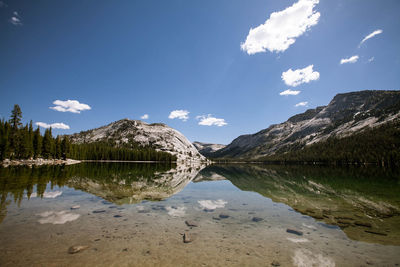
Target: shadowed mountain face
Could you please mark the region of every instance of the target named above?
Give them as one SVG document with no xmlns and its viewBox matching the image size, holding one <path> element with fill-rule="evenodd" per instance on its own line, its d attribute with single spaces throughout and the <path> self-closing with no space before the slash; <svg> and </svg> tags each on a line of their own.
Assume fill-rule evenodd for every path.
<svg viewBox="0 0 400 267">
<path fill-rule="evenodd" d="M 391 245 L 400 245 L 400 198 L 399 173 L 385 172 L 381 169 L 363 168 L 337 168 L 294 166 L 228 165 L 213 165 L 202 170 L 195 181 L 220 179 L 224 177 L 229 180 L 240 189 L 246 191 L 253 191 L 271 199 L 275 202 L 281 202 L 300 212 L 326 224 L 340 227 L 349 238 L 361 241 Z"/>
<path fill-rule="evenodd" d="M 320 142 L 326 140 L 330 137 L 346 137 L 362 131 L 370 127 L 376 127 L 400 119 L 400 91 L 362 91 L 336 95 L 328 105 L 310 109 L 303 113 L 293 116 L 283 123 L 271 126 L 254 134 L 244 135 L 240 136 L 234 140 L 227 146 L 211 154 L 210 157 L 243 158 L 256 158 L 273 154 L 277 152 L 284 152 L 295 146 L 299 149 L 307 145 Z"/>
<path fill-rule="evenodd" d="M 225 145 L 219 144 L 215 144 L 199 142 L 195 141 L 197 142 L 193 142 L 193 144 L 196 148 L 203 156 L 207 157 L 211 155 L 215 152 L 227 146 Z"/>
</svg>

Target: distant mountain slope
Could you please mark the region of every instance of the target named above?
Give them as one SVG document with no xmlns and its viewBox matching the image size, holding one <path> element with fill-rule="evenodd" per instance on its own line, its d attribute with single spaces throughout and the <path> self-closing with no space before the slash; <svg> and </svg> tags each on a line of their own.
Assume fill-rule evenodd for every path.
<svg viewBox="0 0 400 267">
<path fill-rule="evenodd" d="M 224 148 L 215 152 L 211 156 L 215 158 L 258 158 L 295 149 L 299 150 L 305 146 L 326 140 L 330 137 L 341 138 L 374 127 L 382 125 L 400 118 L 400 91 L 361 91 L 341 94 L 336 95 L 328 105 L 315 108 L 289 118 L 286 122 L 280 124 L 272 125 L 268 128 L 253 134 L 239 136 L 230 144 Z"/>
<path fill-rule="evenodd" d="M 207 157 L 208 156 L 214 152 L 215 152 L 225 147 L 226 147 L 226 145 L 218 144 L 205 143 L 196 141 L 197 142 L 193 142 L 193 144 L 201 154 Z"/>
<path fill-rule="evenodd" d="M 164 124 L 160 123 L 148 124 L 138 120 L 122 119 L 102 127 L 70 135 L 70 139 L 72 143 L 82 143 L 105 142 L 117 147 L 120 146 L 127 146 L 136 147 L 134 146 L 150 147 L 160 151 L 168 152 L 177 156 L 178 161 L 189 160 L 205 160 L 205 157 L 201 155 L 189 140 L 182 134 L 176 130 Z"/>
</svg>

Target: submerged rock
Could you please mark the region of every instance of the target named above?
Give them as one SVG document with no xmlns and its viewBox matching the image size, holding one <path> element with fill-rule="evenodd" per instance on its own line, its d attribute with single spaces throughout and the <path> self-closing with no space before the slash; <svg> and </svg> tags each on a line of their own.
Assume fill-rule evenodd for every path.
<svg viewBox="0 0 400 267">
<path fill-rule="evenodd" d="M 189 243 L 193 241 L 191 237 L 188 233 L 184 233 L 183 236 L 183 242 L 185 243 Z"/>
<path fill-rule="evenodd" d="M 103 213 L 107 211 L 105 210 L 96 210 L 92 211 L 92 213 Z"/>
<path fill-rule="evenodd" d="M 388 235 L 385 233 L 380 232 L 373 230 L 364 230 L 364 232 L 377 235 L 386 236 Z"/>
<path fill-rule="evenodd" d="M 253 217 L 252 220 L 254 222 L 258 222 L 263 221 L 263 218 L 257 217 Z"/>
<path fill-rule="evenodd" d="M 150 210 L 142 209 L 144 210 L 138 210 L 138 213 L 150 213 Z"/>
<path fill-rule="evenodd" d="M 288 233 L 289 233 L 301 236 L 303 235 L 303 232 L 302 232 L 298 230 L 288 228 L 286 231 Z"/>
<path fill-rule="evenodd" d="M 88 246 L 84 246 L 78 245 L 76 246 L 72 246 L 68 249 L 68 253 L 70 254 L 74 254 L 82 251 L 90 247 Z"/>
<path fill-rule="evenodd" d="M 230 217 L 230 215 L 222 213 L 218 216 L 220 217 L 218 218 L 225 219 Z"/>
<path fill-rule="evenodd" d="M 187 226 L 192 227 L 198 227 L 198 224 L 195 222 L 190 220 L 186 220 L 185 223 Z"/>
<path fill-rule="evenodd" d="M 371 228 L 372 226 L 370 223 L 366 222 L 356 221 L 354 224 L 358 226 L 361 226 Z"/>
</svg>

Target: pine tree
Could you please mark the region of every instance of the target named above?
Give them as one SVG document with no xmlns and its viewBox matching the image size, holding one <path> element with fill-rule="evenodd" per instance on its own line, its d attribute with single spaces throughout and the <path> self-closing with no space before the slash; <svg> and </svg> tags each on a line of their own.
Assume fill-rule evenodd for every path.
<svg viewBox="0 0 400 267">
<path fill-rule="evenodd" d="M 42 156 L 47 159 L 51 157 L 52 147 L 52 140 L 51 131 L 48 129 L 46 129 L 44 134 L 42 146 Z"/>
<path fill-rule="evenodd" d="M 16 158 L 21 159 L 25 159 L 30 157 L 29 152 L 29 140 L 28 125 L 27 125 L 21 129 L 18 130 L 18 135 L 20 139 L 18 143 L 18 146 L 15 152 Z"/>
<path fill-rule="evenodd" d="M 55 151 L 54 158 L 59 159 L 61 158 L 61 139 L 58 135 L 55 141 Z"/>
<path fill-rule="evenodd" d="M 21 122 L 22 116 L 22 112 L 18 104 L 15 104 L 11 114 L 10 123 L 13 129 L 16 129 L 23 124 Z"/>
<path fill-rule="evenodd" d="M 10 137 L 10 152 L 11 157 L 19 157 L 21 146 L 21 138 L 19 130 L 19 127 L 22 125 L 21 121 L 22 117 L 22 112 L 19 106 L 20 105 L 15 104 L 10 117 L 11 130 Z"/>
<path fill-rule="evenodd" d="M 63 160 L 64 158 L 64 160 L 68 157 L 70 150 L 70 144 L 68 136 L 65 136 L 62 141 L 61 144 L 61 156 Z"/>
<path fill-rule="evenodd" d="M 1 121 L 0 122 L 0 160 L 3 160 L 9 157 L 9 146 L 10 130 L 9 123 L 3 120 Z"/>
<path fill-rule="evenodd" d="M 34 135 L 32 119 L 29 124 L 28 132 L 27 149 L 27 153 L 29 158 L 33 157 L 34 153 L 33 148 L 33 135 Z"/>
<path fill-rule="evenodd" d="M 41 156 L 42 150 L 42 136 L 41 136 L 39 127 L 34 131 L 33 138 L 33 147 L 34 157 L 37 158 Z"/>
</svg>

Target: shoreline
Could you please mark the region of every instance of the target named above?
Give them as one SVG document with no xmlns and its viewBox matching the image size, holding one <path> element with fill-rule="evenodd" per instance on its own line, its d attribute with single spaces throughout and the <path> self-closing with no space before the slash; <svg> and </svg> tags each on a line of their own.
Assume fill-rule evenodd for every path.
<svg viewBox="0 0 400 267">
<path fill-rule="evenodd" d="M 65 159 L 67 160 L 59 159 L 48 159 L 39 158 L 35 159 L 25 159 L 11 160 L 7 159 L 3 160 L 0 164 L 2 167 L 15 166 L 31 166 L 36 165 L 34 166 L 49 165 L 71 165 L 81 163 L 82 161 L 71 159 Z"/>
<path fill-rule="evenodd" d="M 16 159 L 12 160 L 6 159 L 0 162 L 0 167 L 17 166 L 27 166 L 58 165 L 70 165 L 82 163 L 86 162 L 115 163 L 151 163 L 170 164 L 174 164 L 185 163 L 183 164 L 192 163 L 196 163 L 198 164 L 203 162 L 193 161 L 189 160 L 189 161 L 139 161 L 115 160 L 80 160 L 68 159 L 64 160 L 60 159 L 48 159 L 39 158 L 35 159 Z"/>
</svg>

